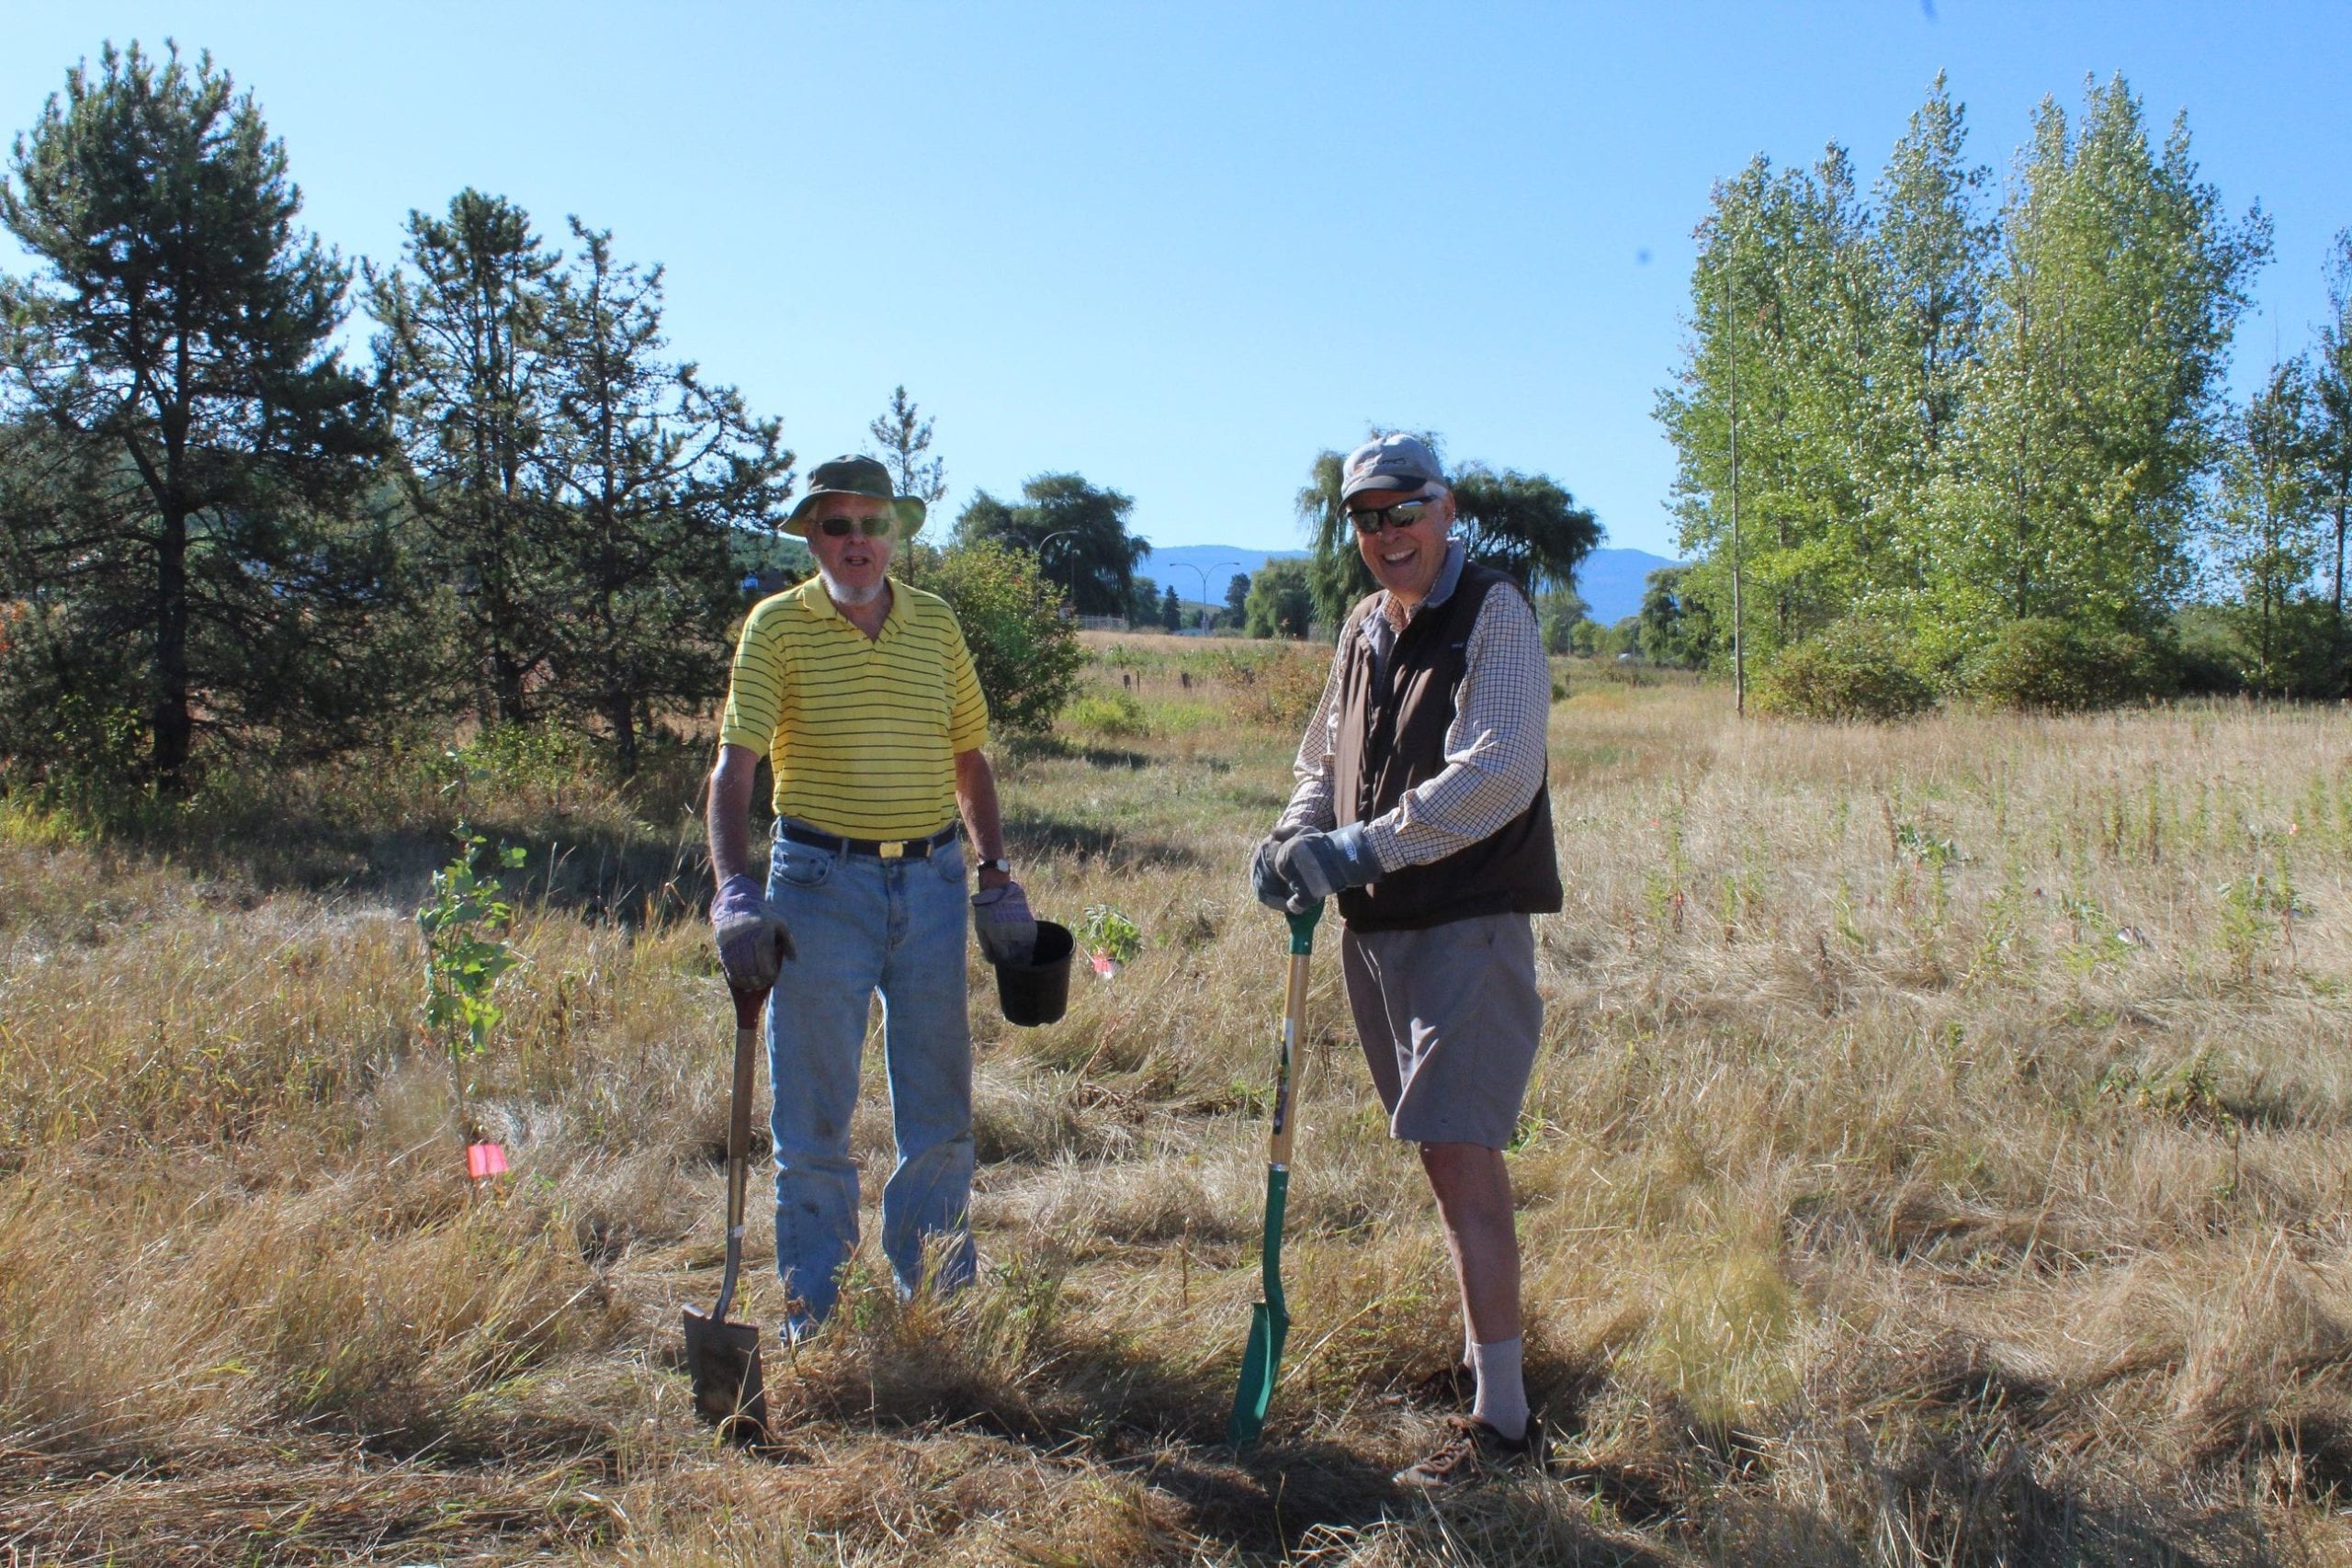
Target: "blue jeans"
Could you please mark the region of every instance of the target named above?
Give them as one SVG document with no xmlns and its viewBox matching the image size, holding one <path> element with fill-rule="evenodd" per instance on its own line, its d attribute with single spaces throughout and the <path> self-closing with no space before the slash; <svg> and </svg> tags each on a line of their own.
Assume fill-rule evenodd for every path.
<svg viewBox="0 0 2352 1568">
<path fill-rule="evenodd" d="M 926 1238 L 944 1238 L 933 1283 L 945 1290 L 969 1282 L 975 1264 L 967 1213 L 974 1160 L 971 1119 L 972 1054 L 966 987 L 967 871 L 961 835 L 922 859 L 886 860 L 774 839 L 767 891 L 793 934 L 798 955 L 783 965 L 768 1010 L 769 1061 L 774 1097 L 777 1265 L 786 1292 L 802 1303 L 785 1331 L 797 1335 L 829 1315 L 837 1298 L 836 1272 L 858 1242 L 859 1181 L 849 1144 L 871 997 L 879 992 L 897 1161 L 882 1192 L 882 1247 L 903 1294 L 922 1280 Z"/>
</svg>

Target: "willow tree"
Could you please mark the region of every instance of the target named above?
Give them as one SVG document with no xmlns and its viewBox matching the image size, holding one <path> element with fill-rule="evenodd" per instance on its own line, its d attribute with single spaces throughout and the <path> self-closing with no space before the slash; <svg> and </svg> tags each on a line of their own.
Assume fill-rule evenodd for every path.
<svg viewBox="0 0 2352 1568">
<path fill-rule="evenodd" d="M 1449 475 L 1457 514 L 1455 536 L 1464 543 L 1466 558 L 1506 572 L 1533 592 L 1547 585 L 1572 588 L 1579 568 L 1605 535 L 1594 513 L 1552 477 L 1467 462 Z M 1336 627 L 1357 601 L 1378 586 L 1363 564 L 1340 494 L 1343 454 L 1325 449 L 1310 465 L 1309 481 L 1295 497 L 1295 509 L 1310 537 L 1310 554 L 1306 569 L 1315 621 Z M 1442 444 L 1431 433 L 1413 433 L 1438 452 Z"/>
<path fill-rule="evenodd" d="M 979 491 L 958 516 L 955 536 L 959 544 L 995 543 L 1023 550 L 1037 558 L 1042 575 L 1069 588 L 1074 614 L 1126 616 L 1132 607 L 1137 567 L 1151 549 L 1148 541 L 1126 530 L 1134 500 L 1117 491 L 1095 487 L 1075 472 L 1036 475 L 1023 483 L 1022 502 L 1012 505 Z"/>
</svg>

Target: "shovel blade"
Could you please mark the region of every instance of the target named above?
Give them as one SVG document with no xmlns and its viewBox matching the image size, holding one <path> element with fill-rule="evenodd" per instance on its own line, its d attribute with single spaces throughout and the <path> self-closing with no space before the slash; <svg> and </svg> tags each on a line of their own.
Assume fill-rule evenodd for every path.
<svg viewBox="0 0 2352 1568">
<path fill-rule="evenodd" d="M 1228 1431 L 1228 1443 L 1238 1450 L 1253 1445 L 1260 1437 L 1278 1378 L 1280 1359 L 1289 1326 L 1287 1312 L 1262 1301 L 1255 1304 Z"/>
<path fill-rule="evenodd" d="M 761 1332 L 755 1325 L 715 1319 L 693 1305 L 684 1310 L 684 1340 L 695 1409 L 701 1418 L 718 1427 L 728 1441 L 750 1447 L 768 1440 L 766 1401 L 761 1359 Z"/>
</svg>

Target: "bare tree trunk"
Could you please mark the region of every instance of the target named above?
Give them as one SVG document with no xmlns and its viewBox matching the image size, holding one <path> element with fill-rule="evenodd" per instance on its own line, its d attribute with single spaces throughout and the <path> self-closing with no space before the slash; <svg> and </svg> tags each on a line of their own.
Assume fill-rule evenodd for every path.
<svg viewBox="0 0 2352 1568">
<path fill-rule="evenodd" d="M 187 642 L 188 622 L 186 518 L 175 510 L 163 516 L 158 550 L 156 626 L 151 722 L 154 779 L 161 790 L 175 795 L 184 793 L 192 731 Z"/>
</svg>

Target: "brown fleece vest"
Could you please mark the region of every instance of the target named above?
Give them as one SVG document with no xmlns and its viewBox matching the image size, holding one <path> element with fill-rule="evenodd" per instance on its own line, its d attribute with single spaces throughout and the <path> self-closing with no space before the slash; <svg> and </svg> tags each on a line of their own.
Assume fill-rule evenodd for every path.
<svg viewBox="0 0 2352 1568">
<path fill-rule="evenodd" d="M 1361 632 L 1362 617 L 1377 612 L 1375 594 L 1357 604 L 1341 633 L 1345 652 L 1334 769 L 1334 807 L 1339 824 L 1371 820 L 1394 808 L 1404 794 L 1445 769 L 1444 744 L 1466 669 L 1468 641 L 1488 592 L 1524 592 L 1504 573 L 1466 561 L 1454 592 L 1441 604 L 1421 606 L 1395 639 L 1385 670 L 1375 679 L 1374 652 Z M 1339 909 L 1351 929 L 1367 931 L 1418 929 L 1488 914 L 1555 912 L 1564 907 L 1546 788 L 1539 786 L 1521 812 L 1495 833 L 1434 862 L 1384 873 L 1372 886 L 1339 894 Z"/>
</svg>

